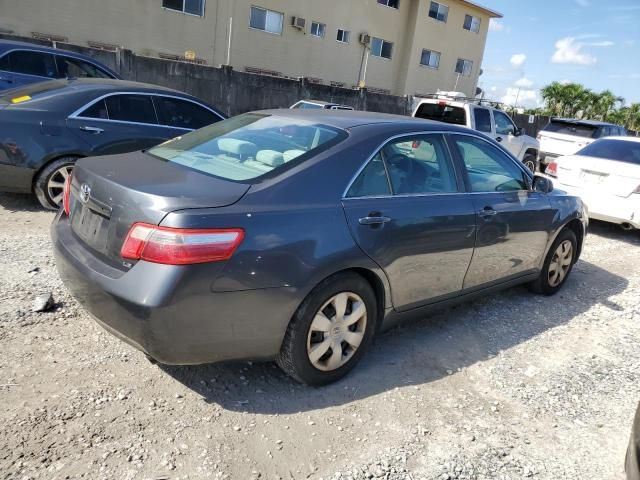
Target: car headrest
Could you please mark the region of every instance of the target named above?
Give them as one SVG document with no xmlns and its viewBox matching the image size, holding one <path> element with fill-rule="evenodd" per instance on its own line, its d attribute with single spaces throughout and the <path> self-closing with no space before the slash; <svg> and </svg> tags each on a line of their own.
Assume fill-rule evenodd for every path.
<svg viewBox="0 0 640 480">
<path fill-rule="evenodd" d="M 272 167 L 276 167 L 284 163 L 284 158 L 282 153 L 272 150 L 259 150 L 256 156 L 256 160 L 261 163 L 268 165 Z"/>
<path fill-rule="evenodd" d="M 284 161 L 285 163 L 290 161 L 306 153 L 304 150 L 299 150 L 293 149 L 295 150 L 289 150 L 284 152 L 283 155 Z"/>
<path fill-rule="evenodd" d="M 250 142 L 245 141 L 231 138 L 222 138 L 217 141 L 218 147 L 221 151 L 242 157 L 246 157 L 255 156 L 257 149 L 256 145 Z"/>
</svg>

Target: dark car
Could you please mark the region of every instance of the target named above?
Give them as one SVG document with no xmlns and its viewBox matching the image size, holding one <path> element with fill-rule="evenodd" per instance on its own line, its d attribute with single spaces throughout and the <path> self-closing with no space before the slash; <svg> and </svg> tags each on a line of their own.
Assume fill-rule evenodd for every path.
<svg viewBox="0 0 640 480">
<path fill-rule="evenodd" d="M 0 91 L 5 89 L 14 88 L 28 84 L 41 82 L 48 79 L 79 78 L 96 78 L 117 79 L 122 78 L 106 66 L 91 57 L 74 52 L 22 42 L 6 40 L 0 40 Z"/>
<path fill-rule="evenodd" d="M 553 191 L 548 179 L 535 176 L 493 140 L 466 128 L 390 115 L 340 111 L 279 110 L 246 114 L 212 125 L 144 152 L 80 160 L 67 187 L 64 208 L 55 219 L 51 231 L 60 274 L 74 295 L 106 329 L 165 364 L 197 364 L 240 359 L 276 360 L 287 373 L 307 384 L 322 384 L 341 378 L 357 363 L 377 332 L 399 320 L 475 296 L 522 283 L 551 296 L 562 287 L 581 251 L 588 221 L 579 198 Z"/>
<path fill-rule="evenodd" d="M 627 480 L 640 480 L 640 407 L 638 407 L 635 416 L 628 448 L 625 461 L 625 469 Z"/>
<path fill-rule="evenodd" d="M 122 153 L 149 148 L 169 139 L 216 122 L 226 117 L 221 112 L 193 97 L 177 91 L 157 86 L 119 80 L 78 79 L 74 80 L 53 80 L 0 92 L 0 191 L 35 193 L 42 205 L 48 208 L 58 208 L 61 202 L 64 182 L 79 157 Z"/>
</svg>

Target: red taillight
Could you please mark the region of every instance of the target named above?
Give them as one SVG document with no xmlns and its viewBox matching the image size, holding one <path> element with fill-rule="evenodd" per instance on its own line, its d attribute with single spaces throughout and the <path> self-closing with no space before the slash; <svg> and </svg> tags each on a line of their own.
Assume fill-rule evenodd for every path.
<svg viewBox="0 0 640 480">
<path fill-rule="evenodd" d="M 72 174 L 69 174 L 66 179 L 64 184 L 63 191 L 63 210 L 68 217 L 70 214 L 70 196 L 71 190 Z"/>
<path fill-rule="evenodd" d="M 557 162 L 551 162 L 547 167 L 545 171 L 546 174 L 552 176 L 557 177 L 557 174 L 558 166 Z"/>
<path fill-rule="evenodd" d="M 182 229 L 163 227 L 141 223 L 136 223 L 131 228 L 121 249 L 121 256 L 126 259 L 143 260 L 154 263 L 177 265 L 197 264 L 227 260 L 231 257 L 244 238 L 244 231 L 240 229 Z"/>
</svg>

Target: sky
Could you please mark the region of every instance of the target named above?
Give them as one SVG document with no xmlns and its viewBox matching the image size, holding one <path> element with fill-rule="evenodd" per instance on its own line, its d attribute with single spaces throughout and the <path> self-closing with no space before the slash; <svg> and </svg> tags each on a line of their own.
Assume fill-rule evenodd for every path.
<svg viewBox="0 0 640 480">
<path fill-rule="evenodd" d="M 503 14 L 504 18 L 491 21 L 479 85 L 487 92 L 486 97 L 513 105 L 518 95 L 518 106 L 533 107 L 542 105 L 538 90 L 553 81 L 580 83 L 595 91 L 610 90 L 616 95 L 623 97 L 627 103 L 640 102 L 640 0 L 478 0 L 480 4 Z"/>
</svg>

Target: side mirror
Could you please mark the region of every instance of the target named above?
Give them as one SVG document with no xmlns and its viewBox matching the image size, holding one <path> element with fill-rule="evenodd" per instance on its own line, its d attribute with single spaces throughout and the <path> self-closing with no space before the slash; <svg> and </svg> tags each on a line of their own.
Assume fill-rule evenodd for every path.
<svg viewBox="0 0 640 480">
<path fill-rule="evenodd" d="M 522 136 L 524 133 L 524 129 L 522 128 L 516 127 L 513 135 L 517 137 Z"/>
<path fill-rule="evenodd" d="M 550 179 L 542 176 L 536 175 L 533 180 L 532 190 L 535 192 L 548 193 L 552 192 L 554 188 L 553 183 Z"/>
</svg>

